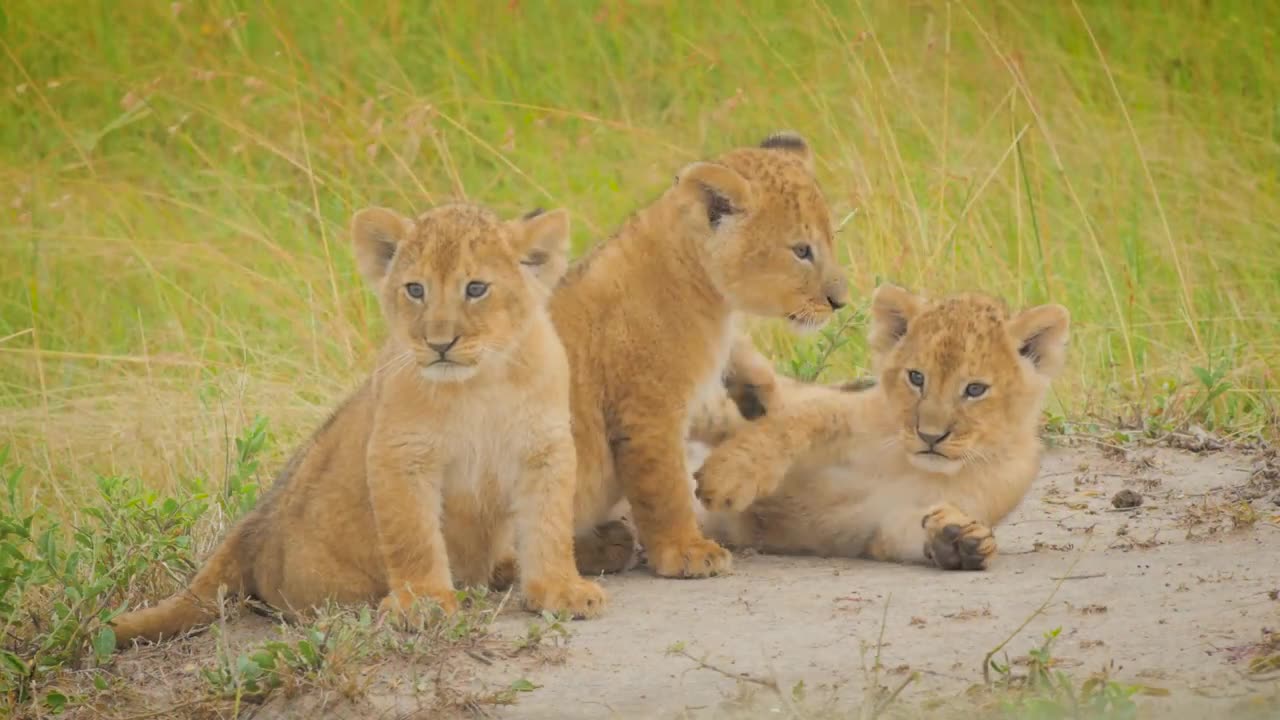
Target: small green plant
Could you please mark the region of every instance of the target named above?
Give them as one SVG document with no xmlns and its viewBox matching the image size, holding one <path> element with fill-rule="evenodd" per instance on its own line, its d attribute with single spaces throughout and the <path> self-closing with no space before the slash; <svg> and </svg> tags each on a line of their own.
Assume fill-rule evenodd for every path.
<svg viewBox="0 0 1280 720">
<path fill-rule="evenodd" d="M 517 702 L 518 694 L 532 692 L 542 687 L 524 678 L 519 678 L 511 683 L 511 685 L 505 689 L 492 694 L 487 704 L 498 705 L 513 705 Z"/>
<path fill-rule="evenodd" d="M 999 708 L 1005 717 L 1023 720 L 1131 720 L 1136 717 L 1137 708 L 1131 697 L 1142 688 L 1123 684 L 1110 680 L 1105 673 L 1095 675 L 1078 684 L 1068 673 L 1056 669 L 1051 647 L 1061 633 L 1061 627 L 1044 633 L 1042 644 L 1028 651 L 1025 675 L 1015 675 L 1012 664 L 1007 658 L 1002 662 L 991 659 L 991 667 L 998 676 L 994 686 L 1005 693 Z"/>
<path fill-rule="evenodd" d="M 8 450 L 0 450 L 0 476 L 4 477 L 5 495 L 0 512 L 0 628 L 4 638 L 0 653 L 0 693 L 16 705 L 33 701 L 43 680 L 66 666 L 109 663 L 116 641 L 108 621 L 122 609 L 128 590 L 135 585 L 145 585 L 191 568 L 191 529 L 208 507 L 199 486 L 187 487 L 184 502 L 146 490 L 134 479 L 99 477 L 95 501 L 79 510 L 81 520 L 67 525 L 50 517 L 44 509 L 29 507 L 19 492 L 23 467 L 9 467 Z M 61 694 L 54 692 L 44 699 L 46 707 L 59 705 Z"/>
<path fill-rule="evenodd" d="M 269 438 L 266 419 L 258 415 L 241 436 L 235 439 L 235 455 L 230 464 L 223 493 L 219 499 L 222 510 L 230 519 L 235 519 L 253 509 L 257 502 L 261 485 L 257 479 L 260 463 L 260 457 L 267 446 Z"/>
<path fill-rule="evenodd" d="M 374 624 L 371 611 L 367 607 L 357 611 L 323 611 L 317 621 L 300 628 L 281 626 L 282 639 L 267 642 L 239 654 L 230 653 L 221 642 L 217 662 L 213 667 L 204 669 L 202 674 L 211 691 L 220 697 L 254 701 L 261 700 L 276 689 L 304 684 L 332 686 L 348 686 L 348 671 L 352 663 L 365 659 L 371 653 Z"/>
<path fill-rule="evenodd" d="M 788 360 L 787 374 L 793 377 L 806 382 L 816 381 L 828 368 L 832 357 L 850 341 L 848 331 L 852 326 L 864 324 L 865 318 L 865 308 L 859 308 L 847 313 L 840 322 L 829 323 L 812 343 L 804 343 L 796 346 Z"/>
<path fill-rule="evenodd" d="M 493 594 L 484 587 L 461 589 L 457 591 L 459 610 L 452 614 L 447 614 L 435 603 L 424 599 L 397 624 L 403 632 L 389 633 L 384 636 L 391 650 L 399 654 L 409 656 L 428 656 L 439 653 L 443 648 L 474 645 L 487 637 L 493 623 L 502 608 L 493 604 Z"/>
<path fill-rule="evenodd" d="M 1189 414 L 1191 419 L 1202 422 L 1212 430 L 1218 423 L 1218 416 L 1215 412 L 1215 402 L 1234 387 L 1226 377 L 1233 364 L 1230 357 L 1224 355 L 1217 358 L 1209 368 L 1194 366 L 1192 370 L 1200 384 L 1194 397 L 1192 409 Z"/>
<path fill-rule="evenodd" d="M 530 623 L 524 636 L 516 640 L 514 650 L 518 652 L 535 650 L 541 647 L 546 643 L 555 648 L 562 647 L 572 635 L 566 623 L 571 620 L 567 613 L 554 613 L 544 610 L 541 615 L 540 621 L 535 621 Z"/>
</svg>

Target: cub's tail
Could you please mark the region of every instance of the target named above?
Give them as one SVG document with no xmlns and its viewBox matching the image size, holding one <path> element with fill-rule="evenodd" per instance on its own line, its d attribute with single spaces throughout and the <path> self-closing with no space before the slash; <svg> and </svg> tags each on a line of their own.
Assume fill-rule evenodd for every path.
<svg viewBox="0 0 1280 720">
<path fill-rule="evenodd" d="M 162 601 L 155 606 L 123 614 L 112 622 L 116 637 L 116 649 L 126 648 L 136 640 L 153 642 L 177 636 L 197 626 L 210 622 L 219 615 L 218 596 L 219 588 L 225 584 L 228 597 L 245 593 L 246 567 L 243 561 L 246 530 L 243 522 L 233 528 L 228 536 L 209 558 L 187 588 Z"/>
</svg>

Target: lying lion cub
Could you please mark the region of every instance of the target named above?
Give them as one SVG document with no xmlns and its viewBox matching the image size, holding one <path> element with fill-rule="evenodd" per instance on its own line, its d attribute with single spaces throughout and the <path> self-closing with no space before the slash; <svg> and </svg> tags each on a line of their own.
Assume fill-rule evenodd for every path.
<svg viewBox="0 0 1280 720">
<path fill-rule="evenodd" d="M 606 600 L 601 587 L 580 577 L 574 566 L 572 527 L 575 457 L 569 420 L 569 378 L 566 356 L 545 309 L 548 293 L 564 269 L 569 235 L 567 213 L 556 211 L 506 223 L 474 205 L 447 205 L 410 220 L 379 207 L 360 211 L 352 223 L 359 269 L 380 297 L 390 335 L 373 376 L 351 396 L 292 458 L 260 505 L 232 529 L 187 589 L 150 608 L 123 615 L 114 621 L 118 645 L 173 636 L 215 617 L 218 589 L 253 596 L 290 615 L 324 602 L 380 602 L 383 610 L 405 612 L 416 597 L 430 598 L 451 612 L 457 606 L 453 584 L 478 585 L 506 576 L 517 558 L 526 606 L 587 616 L 598 615 Z M 507 556 L 514 543 L 519 558 Z"/>
<path fill-rule="evenodd" d="M 1038 472 L 1041 447 L 1036 427 L 1047 387 L 1063 366 L 1069 326 L 1069 312 L 1060 305 L 1040 305 L 1010 317 L 1001 302 L 981 295 L 959 295 L 931 302 L 895 286 L 881 286 L 872 298 L 870 343 L 879 382 L 871 388 L 851 391 L 778 379 L 761 418 L 745 424 L 712 451 L 697 475 L 699 497 L 710 511 L 704 521 L 710 535 L 731 545 L 757 547 L 766 552 L 858 556 L 897 561 L 930 561 L 944 569 L 983 570 L 997 550 L 991 529 L 1019 503 Z"/>
<path fill-rule="evenodd" d="M 695 162 L 680 171 L 672 187 L 575 266 L 553 293 L 551 314 L 569 355 L 573 378 L 571 398 L 578 463 L 576 514 L 579 530 L 598 530 L 580 537 L 579 568 L 583 573 L 624 569 L 631 556 L 631 543 L 606 541 L 609 552 L 586 552 L 603 537 L 597 528 L 626 497 L 651 569 L 660 576 L 701 577 L 727 571 L 732 556 L 699 531 L 683 448 L 692 418 L 703 397 L 721 390 L 721 377 L 733 347 L 735 316 L 741 313 L 789 319 L 803 330 L 819 326 L 848 300 L 844 273 L 835 251 L 829 209 L 812 173 L 810 149 L 798 135 L 776 134 L 757 147 L 733 150 L 710 162 Z"/>
</svg>

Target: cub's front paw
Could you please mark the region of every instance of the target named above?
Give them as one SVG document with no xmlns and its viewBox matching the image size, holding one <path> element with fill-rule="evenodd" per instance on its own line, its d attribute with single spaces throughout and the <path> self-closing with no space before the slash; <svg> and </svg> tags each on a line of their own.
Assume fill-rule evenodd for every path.
<svg viewBox="0 0 1280 720">
<path fill-rule="evenodd" d="M 743 511 L 757 499 L 773 493 L 782 479 L 782 471 L 777 464 L 737 442 L 732 441 L 714 450 L 702 466 L 694 474 L 696 485 L 695 495 L 709 511 Z"/>
<path fill-rule="evenodd" d="M 555 613 L 566 612 L 575 618 L 594 618 L 602 613 L 607 603 L 607 594 L 597 583 L 576 577 L 564 582 L 531 581 L 523 588 L 524 604 L 527 609 L 536 612 L 546 610 Z"/>
<path fill-rule="evenodd" d="M 947 570 L 985 570 L 990 560 L 998 550 L 991 528 L 952 508 L 939 508 L 924 516 L 921 522 L 926 531 L 924 553 L 937 567 Z"/>
<path fill-rule="evenodd" d="M 688 578 L 699 578 L 723 574 L 730 570 L 732 563 L 731 553 L 713 541 L 700 537 L 681 543 L 656 543 L 646 550 L 648 564 L 657 575 L 665 577 Z"/>
<path fill-rule="evenodd" d="M 380 616 L 387 617 L 396 622 L 412 625 L 429 616 L 433 604 L 438 606 L 446 614 L 454 614 L 458 608 L 458 602 L 455 592 L 450 588 L 443 588 L 413 591 L 408 588 L 403 588 L 390 593 L 380 602 L 378 611 Z"/>
</svg>

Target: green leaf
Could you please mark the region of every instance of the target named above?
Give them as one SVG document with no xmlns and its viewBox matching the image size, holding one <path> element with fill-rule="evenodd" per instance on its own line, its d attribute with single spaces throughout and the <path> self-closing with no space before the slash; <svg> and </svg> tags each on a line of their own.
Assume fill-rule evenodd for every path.
<svg viewBox="0 0 1280 720">
<path fill-rule="evenodd" d="M 248 681 L 252 681 L 261 676 L 262 672 L 262 668 L 252 659 L 248 655 L 243 655 L 238 658 L 236 670 L 239 675 Z"/>
<path fill-rule="evenodd" d="M 3 663 L 5 670 L 9 672 L 25 678 L 28 674 L 29 670 L 25 662 L 12 652 L 6 651 L 0 651 L 0 659 Z"/>
<path fill-rule="evenodd" d="M 93 648 L 99 662 L 104 663 L 110 658 L 115 649 L 116 643 L 116 635 L 112 626 L 105 626 L 98 631 L 93 641 Z"/>
<path fill-rule="evenodd" d="M 307 667 L 312 668 L 317 668 L 320 664 L 318 654 L 314 645 L 305 639 L 298 642 L 298 653 Z"/>
<path fill-rule="evenodd" d="M 1215 381 L 1210 371 L 1200 367 L 1193 367 L 1192 370 L 1201 383 L 1207 388 L 1210 388 L 1214 385 Z"/>
<path fill-rule="evenodd" d="M 60 713 L 64 710 L 68 701 L 67 697 L 61 693 L 54 691 L 50 691 L 45 697 L 45 705 L 55 714 Z"/>
<path fill-rule="evenodd" d="M 541 687 L 524 678 L 522 678 L 513 682 L 510 689 L 517 692 L 531 692 Z"/>
<path fill-rule="evenodd" d="M 102 691 L 106 691 L 109 686 L 107 679 L 103 674 L 96 674 L 94 677 L 94 685 L 97 690 Z"/>
</svg>

